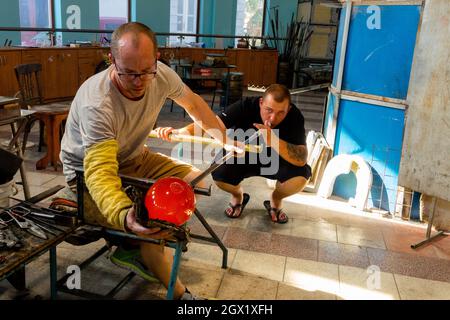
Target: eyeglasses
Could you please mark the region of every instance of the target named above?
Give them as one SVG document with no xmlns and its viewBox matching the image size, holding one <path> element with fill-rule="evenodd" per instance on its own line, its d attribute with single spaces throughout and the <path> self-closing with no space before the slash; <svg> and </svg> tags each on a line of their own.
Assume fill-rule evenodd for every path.
<svg viewBox="0 0 450 320">
<path fill-rule="evenodd" d="M 155 78 L 157 73 L 156 69 L 157 67 L 157 62 L 155 59 L 155 63 L 154 65 L 155 71 L 146 72 L 142 73 L 121 73 L 117 67 L 116 63 L 114 63 L 115 67 L 117 71 L 117 74 L 121 80 L 126 81 L 134 81 L 138 76 L 141 81 L 147 81 Z"/>
</svg>

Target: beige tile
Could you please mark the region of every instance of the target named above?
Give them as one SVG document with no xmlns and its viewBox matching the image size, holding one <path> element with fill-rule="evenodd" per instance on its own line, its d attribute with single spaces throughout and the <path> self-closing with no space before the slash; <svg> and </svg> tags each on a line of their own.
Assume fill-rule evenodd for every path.
<svg viewBox="0 0 450 320">
<path fill-rule="evenodd" d="M 180 270 L 178 275 L 180 279 L 183 283 L 189 290 L 191 292 L 196 295 L 207 298 L 215 298 L 217 294 L 223 278 L 224 272 L 220 268 L 216 268 L 216 270 L 200 268 L 197 268 L 192 266 L 188 266 L 181 264 Z"/>
<path fill-rule="evenodd" d="M 243 272 L 248 273 L 254 276 L 258 276 L 269 279 L 278 281 L 282 281 L 285 265 L 285 257 L 273 255 L 262 253 L 253 252 L 244 250 L 237 250 L 235 258 L 231 266 L 231 272 L 234 274 Z"/>
<path fill-rule="evenodd" d="M 57 175 L 35 172 L 31 171 L 27 171 L 27 176 L 28 182 L 30 186 L 41 186 L 45 184 L 54 179 Z"/>
<path fill-rule="evenodd" d="M 217 295 L 217 299 L 226 300 L 274 300 L 276 296 L 278 283 L 276 281 L 250 276 L 245 276 L 227 273 L 224 277 Z"/>
<path fill-rule="evenodd" d="M 308 220 L 307 219 L 295 218 L 292 222 L 292 226 L 291 235 L 293 236 L 320 240 L 336 242 L 337 240 L 336 225 L 324 222 L 320 222 Z"/>
<path fill-rule="evenodd" d="M 333 295 L 337 293 L 339 289 L 339 284 L 338 265 L 314 261 L 292 258 L 288 257 L 286 261 L 286 268 L 283 282 L 294 285 L 296 287 L 310 292 L 319 291 Z"/>
<path fill-rule="evenodd" d="M 378 229 L 370 228 L 348 227 L 348 226 L 337 225 L 337 237 L 339 243 L 370 247 L 375 248 L 386 249 L 386 248 L 382 232 Z"/>
<path fill-rule="evenodd" d="M 395 281 L 392 273 L 379 272 L 379 269 L 372 269 L 377 266 L 372 266 L 367 269 L 339 265 L 339 271 L 340 287 L 338 295 L 339 298 L 349 300 L 398 300 L 400 299 Z"/>
<path fill-rule="evenodd" d="M 317 290 L 310 291 L 299 288 L 294 285 L 296 284 L 279 283 L 276 300 L 336 300 L 336 296 L 330 293 Z"/>
<path fill-rule="evenodd" d="M 37 195 L 48 190 L 50 188 L 46 187 L 40 186 L 29 185 L 30 196 L 32 197 Z M 19 191 L 14 197 L 18 199 L 24 200 L 23 186 L 17 186 Z"/>
<path fill-rule="evenodd" d="M 222 260 L 223 254 L 221 249 L 216 245 L 212 245 L 196 243 L 189 243 L 187 252 L 182 254 L 182 264 L 186 266 L 200 267 L 206 269 L 210 268 L 211 269 L 222 268 Z M 228 267 L 230 267 L 236 254 L 237 249 L 228 248 L 228 256 L 227 261 Z"/>
<path fill-rule="evenodd" d="M 64 176 L 58 175 L 51 180 L 42 185 L 44 187 L 50 188 L 55 186 L 58 185 L 66 186 L 66 181 Z"/>
<path fill-rule="evenodd" d="M 450 300 L 450 283 L 446 282 L 437 281 L 429 280 L 406 276 L 394 274 L 395 281 L 396 281 L 401 300 Z"/>
</svg>

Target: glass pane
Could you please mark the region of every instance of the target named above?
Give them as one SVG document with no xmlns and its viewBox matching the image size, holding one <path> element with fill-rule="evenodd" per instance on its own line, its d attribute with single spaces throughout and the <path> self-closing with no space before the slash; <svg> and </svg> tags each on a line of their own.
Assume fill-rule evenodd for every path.
<svg viewBox="0 0 450 320">
<path fill-rule="evenodd" d="M 50 0 L 19 0 L 19 8 L 20 26 L 24 27 L 49 28 L 51 23 Z M 23 46 L 50 46 L 51 42 L 49 34 L 46 32 L 36 32 L 20 32 L 21 38 L 20 44 Z"/>
<path fill-rule="evenodd" d="M 177 13 L 179 14 L 183 14 L 184 0 L 176 0 L 177 2 Z"/>
<path fill-rule="evenodd" d="M 236 25 L 236 35 L 240 36 L 247 35 L 251 37 L 260 36 L 262 35 L 263 10 L 264 4 L 264 0 L 237 0 Z M 261 41 L 257 41 L 258 44 Z"/>
<path fill-rule="evenodd" d="M 197 10 L 198 0 L 171 0 L 170 5 L 170 33 L 196 33 L 197 15 Z M 169 39 L 170 45 L 175 46 L 186 46 L 187 43 L 195 41 L 195 37 L 187 37 L 181 40 L 176 36 L 170 36 Z"/>
<path fill-rule="evenodd" d="M 50 0 L 20 0 L 19 3 L 20 27 L 36 27 L 49 28 L 51 19 L 50 16 Z"/>
<path fill-rule="evenodd" d="M 178 16 L 176 17 L 177 21 L 177 26 L 175 32 L 182 32 L 184 31 L 183 24 L 183 16 Z"/>
<path fill-rule="evenodd" d="M 188 8 L 188 14 L 190 15 L 194 15 L 196 11 L 196 0 L 187 0 L 189 1 Z"/>
<path fill-rule="evenodd" d="M 194 18 L 193 16 L 189 16 L 188 19 L 187 29 L 186 32 L 189 33 L 195 33 L 194 30 Z"/>
<path fill-rule="evenodd" d="M 99 24 L 100 22 L 99 29 L 114 30 L 120 25 L 128 21 L 128 0 L 99 0 Z"/>
</svg>

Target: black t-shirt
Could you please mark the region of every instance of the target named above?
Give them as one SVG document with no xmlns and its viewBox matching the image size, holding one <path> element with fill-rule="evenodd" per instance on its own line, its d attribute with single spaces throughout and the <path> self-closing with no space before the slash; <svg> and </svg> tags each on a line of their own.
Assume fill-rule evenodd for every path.
<svg viewBox="0 0 450 320">
<path fill-rule="evenodd" d="M 219 117 L 223 122 L 227 129 L 231 128 L 236 129 L 241 129 L 245 130 L 252 129 L 257 130 L 253 125 L 253 123 L 258 123 L 263 124 L 260 114 L 259 97 L 247 97 L 227 107 L 227 111 L 219 115 Z M 306 140 L 304 124 L 304 118 L 300 110 L 292 103 L 291 107 L 287 115 L 279 125 L 271 129 L 278 129 L 274 131 L 278 136 L 281 139 L 289 143 L 297 145 L 306 145 Z"/>
</svg>

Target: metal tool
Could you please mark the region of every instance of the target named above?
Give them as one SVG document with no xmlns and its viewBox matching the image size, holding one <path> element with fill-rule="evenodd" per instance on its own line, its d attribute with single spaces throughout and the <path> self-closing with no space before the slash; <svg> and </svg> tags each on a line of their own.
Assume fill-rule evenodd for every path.
<svg viewBox="0 0 450 320">
<path fill-rule="evenodd" d="M 197 184 L 203 179 L 220 166 L 226 162 L 229 158 L 233 157 L 235 153 L 235 149 L 232 149 L 221 158 L 219 158 L 222 152 L 218 152 L 209 168 L 208 168 L 190 182 L 190 184 L 193 188 Z M 243 142 L 244 145 L 247 145 L 261 134 L 259 130 L 258 130 Z"/>
<path fill-rule="evenodd" d="M 21 201 L 22 206 L 17 206 L 13 208 L 19 208 L 19 210 L 24 211 L 23 215 L 29 214 L 33 216 L 39 217 L 41 218 L 50 219 L 62 225 L 72 225 L 76 224 L 77 220 L 76 215 L 66 214 L 58 210 L 43 207 L 30 203 L 26 201 Z M 12 196 L 11 199 L 15 200 Z"/>
<path fill-rule="evenodd" d="M 36 224 L 32 221 L 10 210 L 9 210 L 5 212 L 7 212 L 13 220 L 17 223 L 20 228 L 25 230 L 31 234 L 42 239 L 48 239 L 47 235 L 45 233 L 42 228 L 41 228 Z M 20 221 L 21 218 L 24 221 Z"/>
<path fill-rule="evenodd" d="M 196 136 L 171 133 L 169 136 L 171 141 L 178 142 L 182 142 L 197 143 L 206 144 L 219 147 L 224 145 L 217 140 L 212 138 L 209 138 Z M 263 146 L 261 145 L 245 144 L 245 151 L 249 152 L 260 153 L 263 151 Z M 150 138 L 158 138 L 156 131 L 152 130 L 149 135 Z"/>
</svg>

